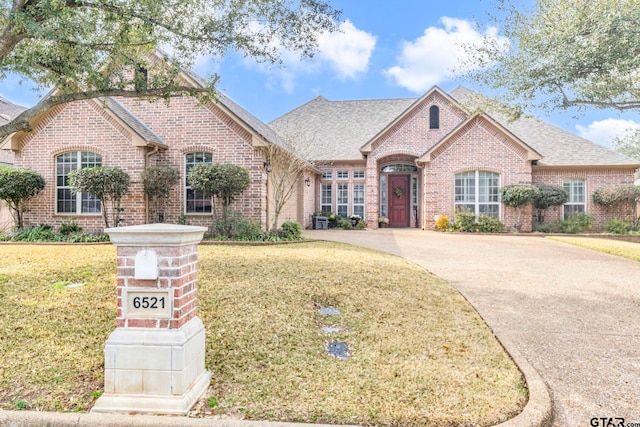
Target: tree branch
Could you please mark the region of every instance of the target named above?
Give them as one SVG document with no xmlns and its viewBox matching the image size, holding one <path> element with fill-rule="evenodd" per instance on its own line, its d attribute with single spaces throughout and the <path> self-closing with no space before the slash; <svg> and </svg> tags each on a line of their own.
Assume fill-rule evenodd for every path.
<svg viewBox="0 0 640 427">
<path fill-rule="evenodd" d="M 0 126 L 0 139 L 13 133 L 22 131 L 27 132 L 32 131 L 30 121 L 37 116 L 45 112 L 55 106 L 71 102 L 91 99 L 103 97 L 152 98 L 163 98 L 180 95 L 196 96 L 206 94 L 211 94 L 215 91 L 214 86 L 217 81 L 217 77 L 208 87 L 199 87 L 175 85 L 159 88 L 152 88 L 141 91 L 118 89 L 96 90 L 84 92 L 77 92 L 51 96 L 42 100 L 42 101 L 33 107 L 24 111 L 13 120 L 5 125 Z"/>
</svg>

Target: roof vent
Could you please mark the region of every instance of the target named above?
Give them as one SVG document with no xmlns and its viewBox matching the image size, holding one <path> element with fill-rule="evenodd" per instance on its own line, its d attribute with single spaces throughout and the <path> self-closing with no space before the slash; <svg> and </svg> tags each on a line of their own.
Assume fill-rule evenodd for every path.
<svg viewBox="0 0 640 427">
<path fill-rule="evenodd" d="M 11 117 L 9 115 L 5 114 L 0 114 L 0 118 L 4 119 L 8 121 L 12 120 L 11 119 Z"/>
</svg>

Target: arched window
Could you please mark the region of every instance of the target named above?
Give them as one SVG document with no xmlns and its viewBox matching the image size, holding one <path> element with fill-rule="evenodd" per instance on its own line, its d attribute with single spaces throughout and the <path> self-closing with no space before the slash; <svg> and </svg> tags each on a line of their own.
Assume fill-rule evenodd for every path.
<svg viewBox="0 0 640 427">
<path fill-rule="evenodd" d="M 576 178 L 565 179 L 563 183 L 563 187 L 569 194 L 568 202 L 563 207 L 563 218 L 568 219 L 577 214 L 586 212 L 586 187 L 584 179 Z"/>
<path fill-rule="evenodd" d="M 96 153 L 90 152 L 74 151 L 61 154 L 56 157 L 56 213 L 61 214 L 76 214 L 101 213 L 101 204 L 99 200 L 91 194 L 83 193 L 74 193 L 69 185 L 68 178 L 68 174 L 72 171 L 78 169 L 92 167 L 101 166 L 101 155 Z"/>
<path fill-rule="evenodd" d="M 430 107 L 429 112 L 430 129 L 439 129 L 439 107 L 435 105 Z"/>
<path fill-rule="evenodd" d="M 496 173 L 484 171 L 470 171 L 455 175 L 455 189 L 454 200 L 456 212 L 463 211 L 473 213 L 477 216 L 481 214 L 497 217 L 500 215 L 500 202 L 499 198 L 500 180 L 500 175 Z"/>
<path fill-rule="evenodd" d="M 186 154 L 185 162 L 185 192 L 186 196 L 185 205 L 185 211 L 187 214 L 198 213 L 207 214 L 212 212 L 211 199 L 209 196 L 203 193 L 192 189 L 188 186 L 187 179 L 190 169 L 196 165 L 202 163 L 212 163 L 212 154 L 205 152 L 194 152 Z"/>
<path fill-rule="evenodd" d="M 418 168 L 414 165 L 402 164 L 391 164 L 393 165 L 388 165 L 381 168 L 381 172 L 385 173 L 406 172 L 417 172 Z"/>
</svg>

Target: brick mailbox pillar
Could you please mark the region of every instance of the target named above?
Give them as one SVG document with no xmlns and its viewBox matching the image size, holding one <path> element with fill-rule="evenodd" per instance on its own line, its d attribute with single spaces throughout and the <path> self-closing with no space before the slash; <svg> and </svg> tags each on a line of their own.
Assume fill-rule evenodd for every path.
<svg viewBox="0 0 640 427">
<path fill-rule="evenodd" d="M 97 401 L 91 412 L 149 413 L 158 414 L 186 414 L 209 386 L 210 374 L 204 367 L 205 334 L 202 322 L 196 315 L 197 301 L 197 246 L 207 228 L 202 227 L 162 224 L 145 225 L 106 229 L 113 244 L 117 246 L 117 327 L 110 335 L 105 346 L 105 392 Z"/>
</svg>

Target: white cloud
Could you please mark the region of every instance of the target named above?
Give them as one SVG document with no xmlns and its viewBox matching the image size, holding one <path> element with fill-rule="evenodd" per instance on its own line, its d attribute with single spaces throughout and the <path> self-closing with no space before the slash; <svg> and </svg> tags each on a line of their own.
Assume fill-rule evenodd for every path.
<svg viewBox="0 0 640 427">
<path fill-rule="evenodd" d="M 288 93 L 292 93 L 295 89 L 297 76 L 304 74 L 311 74 L 319 72 L 328 67 L 335 71 L 337 76 L 341 80 L 356 79 L 362 74 L 368 72 L 369 62 L 376 43 L 376 37 L 371 34 L 356 28 L 348 19 L 340 25 L 341 32 L 322 34 L 318 36 L 318 50 L 313 60 L 303 60 L 298 53 L 285 49 L 277 40 L 273 40 L 270 44 L 278 53 L 282 61 L 283 68 L 276 68 L 269 64 L 259 64 L 249 58 L 245 58 L 245 66 L 257 69 L 264 74 L 269 75 L 267 87 L 273 88 L 277 84 Z"/>
<path fill-rule="evenodd" d="M 376 44 L 376 37 L 369 33 L 358 29 L 348 20 L 340 25 L 341 32 L 331 33 L 321 35 L 318 40 L 319 48 L 319 57 L 328 63 L 338 74 L 338 76 L 341 80 L 357 78 L 359 74 L 368 72 L 369 61 Z"/>
<path fill-rule="evenodd" d="M 599 121 L 595 121 L 586 126 L 576 125 L 576 129 L 581 137 L 588 139 L 592 141 L 611 148 L 613 147 L 612 142 L 616 137 L 623 137 L 632 130 L 640 128 L 640 123 L 631 120 L 615 119 L 607 119 Z"/>
<path fill-rule="evenodd" d="M 385 70 L 385 74 L 393 79 L 398 85 L 415 92 L 423 92 L 433 86 L 450 79 L 454 70 L 460 73 L 469 55 L 464 46 L 481 46 L 485 38 L 494 40 L 501 44 L 508 45 L 508 40 L 499 36 L 495 27 L 488 27 L 483 34 L 475 29 L 470 21 L 446 17 L 442 17 L 440 21 L 445 28 L 431 27 L 427 28 L 422 36 L 411 42 L 403 42 L 401 52 L 397 59 L 397 65 Z"/>
</svg>

